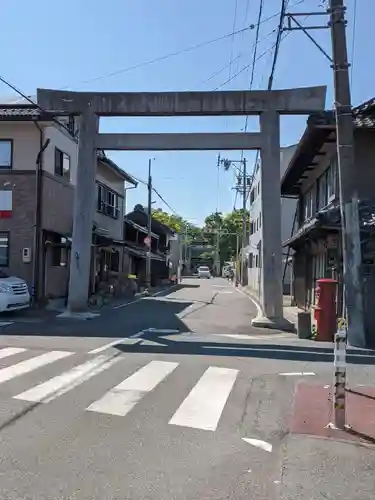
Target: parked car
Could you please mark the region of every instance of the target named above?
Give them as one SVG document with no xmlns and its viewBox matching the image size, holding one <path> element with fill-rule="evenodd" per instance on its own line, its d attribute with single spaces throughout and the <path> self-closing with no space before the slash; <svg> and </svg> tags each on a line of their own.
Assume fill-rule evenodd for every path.
<svg viewBox="0 0 375 500">
<path fill-rule="evenodd" d="M 11 311 L 28 308 L 30 305 L 30 295 L 27 284 L 23 279 L 13 276 L 9 276 L 1 270 L 0 273 L 0 312 Z"/>
<path fill-rule="evenodd" d="M 198 277 L 201 278 L 211 278 L 211 274 L 210 269 L 206 266 L 200 266 L 198 269 Z"/>
</svg>

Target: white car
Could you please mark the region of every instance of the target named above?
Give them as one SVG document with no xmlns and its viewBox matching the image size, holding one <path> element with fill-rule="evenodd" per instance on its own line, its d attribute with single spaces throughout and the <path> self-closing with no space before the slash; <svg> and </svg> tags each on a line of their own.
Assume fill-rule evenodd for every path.
<svg viewBox="0 0 375 500">
<path fill-rule="evenodd" d="M 0 312 L 13 311 L 28 308 L 30 305 L 30 296 L 27 284 L 23 279 L 14 276 L 8 277 L 4 272 L 0 271 Z"/>
<path fill-rule="evenodd" d="M 210 269 L 206 266 L 200 266 L 198 269 L 198 277 L 201 278 L 211 278 L 211 274 Z"/>
</svg>

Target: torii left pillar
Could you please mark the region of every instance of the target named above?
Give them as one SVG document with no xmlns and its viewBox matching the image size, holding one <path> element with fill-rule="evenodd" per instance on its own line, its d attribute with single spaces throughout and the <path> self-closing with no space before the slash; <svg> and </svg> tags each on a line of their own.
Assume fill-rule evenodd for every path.
<svg viewBox="0 0 375 500">
<path fill-rule="evenodd" d="M 88 107 L 80 118 L 77 177 L 76 190 L 74 200 L 73 231 L 72 244 L 70 260 L 70 273 L 68 303 L 68 311 L 74 313 L 87 311 L 90 280 L 92 238 L 92 232 L 95 198 L 95 185 L 97 158 L 96 153 L 96 139 L 99 128 L 99 117 Z"/>
</svg>

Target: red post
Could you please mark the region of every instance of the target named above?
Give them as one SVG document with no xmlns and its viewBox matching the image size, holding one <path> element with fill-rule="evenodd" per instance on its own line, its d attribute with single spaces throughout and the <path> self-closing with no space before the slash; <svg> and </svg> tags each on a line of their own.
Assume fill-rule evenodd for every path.
<svg viewBox="0 0 375 500">
<path fill-rule="evenodd" d="M 336 295 L 336 291 L 337 281 L 329 278 L 323 278 L 318 280 L 317 281 L 317 287 L 316 291 L 317 303 L 314 316 L 317 322 L 317 335 L 316 340 L 332 342 L 337 328 Z"/>
</svg>

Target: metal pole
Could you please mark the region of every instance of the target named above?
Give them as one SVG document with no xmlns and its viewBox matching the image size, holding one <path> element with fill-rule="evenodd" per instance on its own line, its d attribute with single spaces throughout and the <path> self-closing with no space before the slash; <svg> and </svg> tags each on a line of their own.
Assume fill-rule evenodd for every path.
<svg viewBox="0 0 375 500">
<path fill-rule="evenodd" d="M 148 222 L 147 226 L 148 232 L 148 250 L 146 256 L 146 287 L 149 288 L 151 287 L 151 238 L 152 216 L 152 188 L 151 165 L 152 161 L 150 157 L 148 167 L 148 185 L 147 183 L 148 191 Z"/>
<path fill-rule="evenodd" d="M 217 228 L 216 231 L 216 267 L 216 275 L 219 276 L 220 272 L 220 228 Z"/>
<path fill-rule="evenodd" d="M 243 161 L 243 203 L 242 207 L 243 211 L 242 220 L 242 243 L 241 262 L 241 266 L 240 277 L 242 286 L 246 285 L 245 284 L 244 273 L 244 250 L 247 245 L 246 236 L 247 231 L 246 230 L 246 201 L 247 187 L 246 183 L 247 179 L 246 158 L 244 158 Z"/>
<path fill-rule="evenodd" d="M 329 5 L 330 22 L 334 76 L 336 125 L 337 131 L 337 148 L 339 180 L 343 257 L 344 289 L 348 327 L 348 340 L 352 346 L 364 347 L 366 343 L 364 328 L 363 299 L 361 291 L 361 253 L 359 220 L 357 199 L 358 199 L 355 175 L 354 136 L 354 127 L 352 113 L 350 90 L 349 66 L 347 56 L 345 8 L 342 0 L 330 0 Z"/>
</svg>

